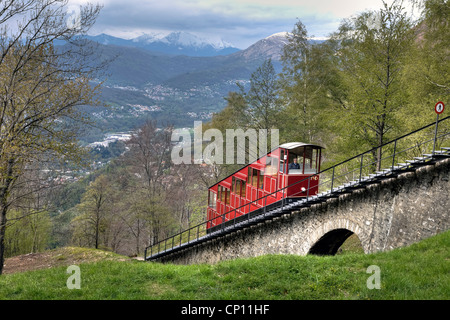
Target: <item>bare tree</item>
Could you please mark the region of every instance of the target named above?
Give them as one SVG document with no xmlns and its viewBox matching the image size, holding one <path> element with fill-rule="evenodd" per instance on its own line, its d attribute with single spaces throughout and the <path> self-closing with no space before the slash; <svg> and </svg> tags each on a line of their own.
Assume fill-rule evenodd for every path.
<svg viewBox="0 0 450 320">
<path fill-rule="evenodd" d="M 132 206 L 136 223 L 140 223 L 139 229 L 134 228 L 134 232 L 140 231 L 135 234 L 136 241 L 140 240 L 142 230 L 141 226 L 145 225 L 150 244 L 156 239 L 167 234 L 173 222 L 172 212 L 169 209 L 169 201 L 166 196 L 166 191 L 171 182 L 170 174 L 171 160 L 170 158 L 172 145 L 171 138 L 173 127 L 169 125 L 159 129 L 156 121 L 148 120 L 131 138 L 127 143 L 130 149 L 127 154 L 127 159 L 126 163 L 132 171 L 137 180 L 135 195 L 138 195 L 138 199 Z"/>
<path fill-rule="evenodd" d="M 126 143 L 130 147 L 129 156 L 129 164 L 136 170 L 136 174 L 141 176 L 146 182 L 146 186 L 151 195 L 156 195 L 162 184 L 162 180 L 164 175 L 164 171 L 170 168 L 171 163 L 170 158 L 172 126 L 167 126 L 164 128 L 158 128 L 156 121 L 151 120 L 147 120 L 145 124 L 139 129 L 137 133 L 132 135 L 131 139 Z"/>
<path fill-rule="evenodd" d="M 92 87 L 91 82 L 102 65 L 95 66 L 94 49 L 85 41 L 77 36 L 86 33 L 95 21 L 101 9 L 98 5 L 89 5 L 75 7 L 75 15 L 68 11 L 68 0 L 7 0 L 0 3 L 0 275 L 3 269 L 4 255 L 4 240 L 7 223 L 7 214 L 10 207 L 12 191 L 18 179 L 23 173 L 30 161 L 39 161 L 43 156 L 66 161 L 82 161 L 81 153 L 75 139 L 75 133 L 63 120 L 71 121 L 82 119 L 81 114 L 76 111 L 76 106 L 93 104 L 99 87 Z M 57 48 L 53 45 L 56 40 L 65 40 L 65 45 Z"/>
</svg>

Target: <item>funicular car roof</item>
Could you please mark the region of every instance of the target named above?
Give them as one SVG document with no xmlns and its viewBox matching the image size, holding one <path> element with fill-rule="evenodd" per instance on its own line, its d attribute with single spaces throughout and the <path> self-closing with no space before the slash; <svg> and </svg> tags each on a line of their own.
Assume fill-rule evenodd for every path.
<svg viewBox="0 0 450 320">
<path fill-rule="evenodd" d="M 279 146 L 276 148 L 281 148 L 290 150 L 293 149 L 300 147 L 309 146 L 317 148 L 323 148 L 322 146 L 311 144 L 300 142 L 288 142 L 290 143 L 286 143 Z"/>
<path fill-rule="evenodd" d="M 300 142 L 289 142 L 278 146 L 263 156 L 259 158 L 253 162 L 249 164 L 244 165 L 243 167 L 239 169 L 235 172 L 231 174 L 219 181 L 210 186 L 208 189 L 210 189 L 215 186 L 221 184 L 219 183 L 223 181 L 234 175 L 238 172 L 254 163 L 258 163 L 258 161 L 262 158 L 266 156 L 270 153 L 280 148 L 286 149 L 290 150 L 295 149 L 300 147 L 309 146 L 316 148 L 323 149 L 324 147 L 317 145 Z M 241 174 L 238 178 L 243 179 L 244 176 L 246 176 L 245 174 Z"/>
</svg>

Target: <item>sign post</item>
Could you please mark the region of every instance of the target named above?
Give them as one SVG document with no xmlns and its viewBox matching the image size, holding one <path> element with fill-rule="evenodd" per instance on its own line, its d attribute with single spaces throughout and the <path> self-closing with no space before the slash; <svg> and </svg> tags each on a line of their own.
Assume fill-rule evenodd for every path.
<svg viewBox="0 0 450 320">
<path fill-rule="evenodd" d="M 437 116 L 435 130 L 434 142 L 432 155 L 434 156 L 435 152 L 436 143 L 438 130 L 439 116 L 440 114 L 444 112 L 445 106 L 443 102 L 439 101 L 435 106 L 435 111 L 437 114 Z"/>
</svg>

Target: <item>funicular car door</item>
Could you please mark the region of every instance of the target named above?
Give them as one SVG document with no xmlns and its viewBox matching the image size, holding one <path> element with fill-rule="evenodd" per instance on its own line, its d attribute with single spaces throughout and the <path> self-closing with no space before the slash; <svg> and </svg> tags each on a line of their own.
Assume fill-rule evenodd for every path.
<svg viewBox="0 0 450 320">
<path fill-rule="evenodd" d="M 224 214 L 225 206 L 225 198 L 224 200 L 225 195 L 224 188 L 220 185 L 218 186 L 217 205 L 217 214 L 216 225 L 222 223 L 222 215 Z"/>
<path fill-rule="evenodd" d="M 265 201 L 264 182 L 264 170 L 258 170 L 258 184 L 257 191 L 258 189 L 257 197 L 258 201 L 257 202 L 258 206 L 263 206 L 265 205 Z"/>
<path fill-rule="evenodd" d="M 256 207 L 260 207 L 264 205 L 264 171 L 265 165 L 262 161 L 261 163 L 258 159 L 258 162 L 252 164 L 252 193 L 251 198 L 252 196 L 252 201 L 255 201 Z"/>
<path fill-rule="evenodd" d="M 267 199 L 265 199 L 265 205 L 275 202 L 277 194 L 276 195 L 277 186 L 278 164 L 278 157 L 272 154 L 269 154 L 266 159 L 266 165 L 264 173 L 264 192 Z"/>
<path fill-rule="evenodd" d="M 207 228 L 210 228 L 216 225 L 217 223 L 216 219 L 217 213 L 216 209 L 217 205 L 217 193 L 212 190 L 209 190 L 208 199 L 207 218 L 208 223 L 207 224 Z"/>
<path fill-rule="evenodd" d="M 246 205 L 244 209 L 245 213 L 249 213 L 251 210 L 251 203 L 252 185 L 252 168 L 250 167 L 248 167 L 247 177 L 246 184 Z"/>
<path fill-rule="evenodd" d="M 280 149 L 279 167 L 278 174 L 278 190 L 282 189 L 286 186 L 287 168 L 288 150 L 282 149 Z M 284 192 L 283 190 L 281 194 Z"/>
<path fill-rule="evenodd" d="M 241 197 L 241 180 L 233 176 L 232 178 L 231 195 L 231 210 L 234 210 L 231 214 L 231 218 L 233 219 L 238 216 L 240 215 Z"/>
<path fill-rule="evenodd" d="M 223 210 L 223 216 L 225 219 L 225 221 L 229 221 L 233 218 L 233 214 L 230 203 L 231 203 L 231 184 L 228 182 L 222 181 L 221 183 L 227 186 L 222 186 L 222 192 L 224 193 L 223 198 L 224 205 Z"/>
<path fill-rule="evenodd" d="M 236 184 L 236 194 L 239 194 L 238 201 L 235 202 L 236 206 L 235 208 L 237 208 L 236 215 L 239 216 L 245 214 L 246 194 L 246 175 L 241 173 L 237 173 Z"/>
<path fill-rule="evenodd" d="M 241 216 L 242 215 L 246 213 L 247 206 L 246 205 L 248 202 L 246 198 L 246 189 L 247 191 L 246 176 L 244 180 L 243 178 L 241 181 L 241 194 L 240 192 L 241 198 L 239 210 Z"/>
<path fill-rule="evenodd" d="M 239 203 L 239 195 L 240 194 L 236 193 L 236 179 L 233 175 L 232 180 L 231 187 L 230 202 L 230 206 L 233 208 L 237 208 L 236 203 Z"/>
<path fill-rule="evenodd" d="M 258 195 L 258 169 L 250 166 L 248 167 L 247 188 L 247 198 L 249 202 L 250 202 L 248 206 L 250 211 L 256 210 L 258 207 L 256 202 Z"/>
</svg>

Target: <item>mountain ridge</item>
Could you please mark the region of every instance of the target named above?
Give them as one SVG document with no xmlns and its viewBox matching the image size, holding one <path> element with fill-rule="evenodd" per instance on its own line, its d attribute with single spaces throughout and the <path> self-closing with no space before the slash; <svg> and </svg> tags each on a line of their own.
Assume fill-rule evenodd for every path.
<svg viewBox="0 0 450 320">
<path fill-rule="evenodd" d="M 204 38 L 189 32 L 181 31 L 176 31 L 167 34 L 161 33 L 154 33 L 146 34 L 130 39 L 125 39 L 112 36 L 103 33 L 95 36 L 87 36 L 87 39 L 97 42 L 104 45 L 114 45 L 141 48 L 149 51 L 158 52 L 166 54 L 194 56 L 200 57 L 202 56 L 209 57 L 207 56 L 226 55 L 236 52 L 240 50 L 222 39 L 216 40 Z"/>
<path fill-rule="evenodd" d="M 127 132 L 141 125 L 145 119 L 152 119 L 162 123 L 170 123 L 177 127 L 191 127 L 194 121 L 208 121 L 213 113 L 221 111 L 226 105 L 225 97 L 232 91 L 238 91 L 237 81 L 247 87 L 252 73 L 267 59 L 271 59 L 277 73 L 282 70 L 280 58 L 286 39 L 280 34 L 275 34 L 259 41 L 246 49 L 237 51 L 226 55 L 202 56 L 191 56 L 184 54 L 168 54 L 149 50 L 135 45 L 131 47 L 129 41 L 105 35 L 96 37 L 96 46 L 104 59 L 111 61 L 106 72 L 109 76 L 105 79 L 98 79 L 96 84 L 102 82 L 101 100 L 111 107 L 87 107 L 83 110 L 94 119 L 96 126 L 82 137 L 83 142 L 89 143 L 102 140 L 103 135 L 108 132 Z"/>
<path fill-rule="evenodd" d="M 97 41 L 89 39 L 98 43 L 105 55 L 109 58 L 116 57 L 109 67 L 110 76 L 107 82 L 111 85 L 127 86 L 131 85 L 140 88 L 148 84 L 159 85 L 180 86 L 186 88 L 201 85 L 210 85 L 214 83 L 235 80 L 248 80 L 251 74 L 266 60 L 271 58 L 277 72 L 281 71 L 281 56 L 283 48 L 287 41 L 284 33 L 278 33 L 257 41 L 246 49 L 237 51 L 226 55 L 220 55 L 201 57 L 182 54 L 166 54 L 156 51 L 147 50 L 139 46 L 130 46 L 128 40 L 105 35 L 95 37 Z M 142 38 L 140 42 L 146 42 Z"/>
</svg>

